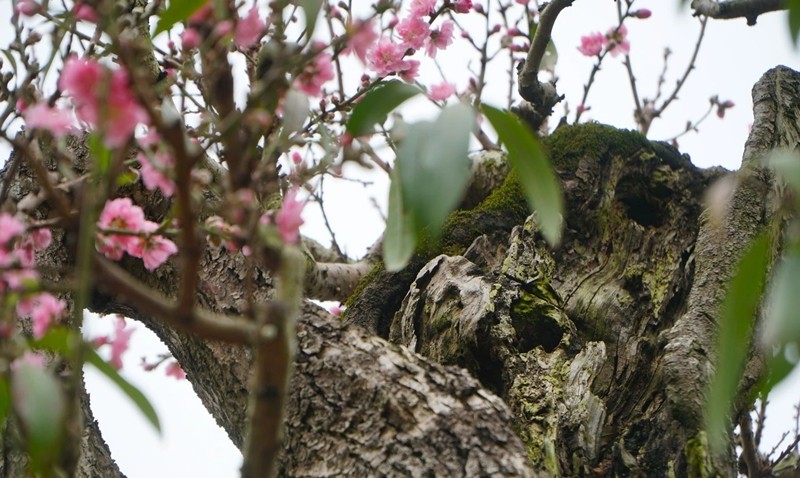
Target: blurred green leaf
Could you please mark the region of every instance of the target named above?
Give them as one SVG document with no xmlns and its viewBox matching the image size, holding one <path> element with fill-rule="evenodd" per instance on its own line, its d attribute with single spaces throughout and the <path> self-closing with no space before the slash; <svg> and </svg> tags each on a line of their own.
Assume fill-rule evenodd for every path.
<svg viewBox="0 0 800 478">
<path fill-rule="evenodd" d="M 315 27 L 323 2 L 322 0 L 299 0 L 297 3 L 303 8 L 306 18 L 306 39 L 310 40 L 313 34 Z"/>
<path fill-rule="evenodd" d="M 469 141 L 475 126 L 475 113 L 468 104 L 458 103 L 443 110 L 434 122 L 422 122 L 411 125 L 407 136 L 399 147 L 395 168 L 402 187 L 403 205 L 411 214 L 415 221 L 415 229 L 418 239 L 424 230 L 434 238 L 440 235 L 442 225 L 448 216 L 458 205 L 463 196 L 470 177 L 471 162 L 468 156 Z"/>
<path fill-rule="evenodd" d="M 399 81 L 393 80 L 373 86 L 354 107 L 349 118 L 346 129 L 351 136 L 355 137 L 370 133 L 374 124 L 384 122 L 388 114 L 398 106 L 412 97 L 422 92 L 419 88 Z"/>
<path fill-rule="evenodd" d="M 77 342 L 74 332 L 65 327 L 60 327 L 56 326 L 51 328 L 44 336 L 37 340 L 31 341 L 31 347 L 35 349 L 42 349 L 64 356 L 68 356 L 75 350 L 75 346 Z"/>
<path fill-rule="evenodd" d="M 773 354 L 768 357 L 766 367 L 767 373 L 762 381 L 759 385 L 759 392 L 765 396 L 777 385 L 790 375 L 798 363 L 789 360 L 786 356 L 791 354 L 796 357 L 798 350 L 799 343 L 795 342 L 773 348 Z M 788 350 L 791 346 L 792 351 Z"/>
<path fill-rule="evenodd" d="M 160 422 L 156 412 L 153 406 L 141 391 L 127 381 L 118 373 L 116 369 L 105 361 L 92 348 L 87 348 L 85 351 L 86 362 L 91 364 L 118 386 L 134 403 L 159 433 L 161 432 Z"/>
<path fill-rule="evenodd" d="M 790 32 L 793 44 L 797 45 L 798 37 L 800 34 L 800 0 L 788 0 L 788 20 Z"/>
<path fill-rule="evenodd" d="M 760 340 L 762 349 L 774 351 L 768 359 L 768 375 L 762 387 L 762 392 L 767 393 L 790 373 L 797 364 L 788 360 L 789 349 L 796 348 L 800 345 L 800 314 L 797 307 L 797 287 L 800 282 L 800 252 L 796 248 L 790 248 L 787 254 L 776 267 L 774 274 L 769 287 L 767 311 Z"/>
<path fill-rule="evenodd" d="M 764 160 L 765 164 L 774 170 L 796 193 L 800 193 L 800 154 L 794 151 L 785 149 L 778 149 L 769 153 Z"/>
<path fill-rule="evenodd" d="M 545 52 L 541 61 L 540 68 L 542 70 L 553 72 L 557 63 L 558 59 L 558 53 L 555 45 L 552 39 L 548 43 L 546 47 Z"/>
<path fill-rule="evenodd" d="M 510 163 L 516 171 L 530 207 L 535 210 L 544 238 L 553 246 L 559 243 L 561 235 L 561 217 L 563 213 L 563 200 L 557 179 L 534 133 L 513 114 L 487 105 L 482 105 L 482 111 L 497 132 L 499 139 L 506 146 Z"/>
<path fill-rule="evenodd" d="M 727 425 L 731 406 L 741 377 L 745 361 L 750 349 L 750 342 L 753 324 L 765 285 L 771 249 L 771 242 L 768 234 L 762 233 L 753 241 L 740 260 L 733 276 L 729 283 L 721 308 L 717 345 L 716 371 L 711 381 L 706 406 L 707 429 L 711 446 L 719 450 L 725 446 Z"/>
<path fill-rule="evenodd" d="M 5 377 L 0 376 L 0 429 L 3 429 L 4 423 L 10 409 L 11 405 L 11 399 L 9 386 L 7 381 Z"/>
<path fill-rule="evenodd" d="M 800 282 L 800 252 L 794 250 L 781 260 L 775 270 L 773 278 L 770 284 L 770 291 L 768 295 L 768 313 L 765 319 L 761 338 L 763 346 L 784 345 L 789 342 L 800 341 L 800 310 L 797 306 L 797 289 Z"/>
<path fill-rule="evenodd" d="M 51 469 L 61 447 L 64 436 L 64 422 L 66 415 L 64 396 L 59 383 L 49 370 L 41 365 L 30 362 L 19 358 L 15 363 L 11 377 L 11 386 L 14 410 L 22 428 L 33 468 L 40 472 Z"/>
<path fill-rule="evenodd" d="M 414 218 L 405 208 L 403 204 L 402 187 L 395 171 L 393 171 L 389 194 L 387 221 L 383 246 L 384 263 L 386 270 L 391 272 L 398 271 L 405 267 L 413 254 L 417 242 L 417 238 L 414 228 Z"/>
<path fill-rule="evenodd" d="M 202 7 L 207 4 L 209 0 L 170 0 L 169 5 L 161 12 L 153 37 L 165 31 L 169 30 L 177 23 L 185 21 Z"/>
<path fill-rule="evenodd" d="M 111 150 L 104 144 L 100 135 L 96 132 L 90 133 L 88 142 L 89 150 L 91 154 L 98 173 L 101 175 L 105 174 L 109 168 L 111 160 Z"/>
</svg>

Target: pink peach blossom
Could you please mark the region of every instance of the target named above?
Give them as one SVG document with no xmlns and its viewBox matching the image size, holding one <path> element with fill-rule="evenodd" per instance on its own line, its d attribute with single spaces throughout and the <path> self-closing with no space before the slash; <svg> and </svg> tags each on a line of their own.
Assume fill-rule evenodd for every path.
<svg viewBox="0 0 800 478">
<path fill-rule="evenodd" d="M 130 338 L 135 329 L 131 328 L 126 328 L 126 323 L 125 319 L 118 315 L 115 327 L 114 337 L 110 339 L 108 343 L 111 345 L 111 358 L 108 362 L 118 370 L 122 369 L 123 365 L 122 360 L 122 355 L 126 352 L 129 347 Z"/>
<path fill-rule="evenodd" d="M 195 28 L 189 27 L 181 33 L 180 36 L 182 48 L 185 50 L 192 50 L 197 48 L 200 44 L 202 39 L 198 31 Z"/>
<path fill-rule="evenodd" d="M 165 372 L 166 376 L 171 376 L 179 380 L 183 380 L 186 376 L 185 372 L 177 361 L 171 361 L 166 365 Z"/>
<path fill-rule="evenodd" d="M 0 249 L 4 248 L 9 242 L 22 234 L 25 230 L 25 225 L 18 219 L 7 213 L 0 213 Z"/>
<path fill-rule="evenodd" d="M 424 15 L 428 15 L 435 12 L 435 8 L 437 0 L 412 0 L 411 5 L 411 14 L 418 17 Z"/>
<path fill-rule="evenodd" d="M 174 194 L 176 186 L 174 182 L 166 175 L 165 171 L 173 167 L 174 163 L 173 157 L 168 153 L 162 151 L 158 151 L 153 155 L 152 159 L 147 157 L 144 153 L 140 152 L 136 157 L 141 166 L 141 175 L 142 181 L 146 188 L 151 191 L 157 189 L 161 190 L 165 197 L 170 197 Z"/>
<path fill-rule="evenodd" d="M 321 95 L 323 84 L 335 78 L 332 61 L 332 55 L 325 53 L 316 55 L 311 61 L 309 61 L 306 65 L 303 71 L 294 79 L 294 85 L 296 88 L 310 96 L 317 97 Z"/>
<path fill-rule="evenodd" d="M 383 76 L 396 71 L 401 70 L 404 65 L 402 59 L 406 48 L 387 39 L 382 39 L 375 48 L 368 53 L 367 58 L 369 67 L 375 71 L 378 75 Z"/>
<path fill-rule="evenodd" d="M 455 91 L 455 87 L 452 83 L 443 82 L 432 86 L 431 85 L 428 95 L 432 100 L 437 101 L 443 101 L 450 97 Z"/>
<path fill-rule="evenodd" d="M 446 49 L 453 41 L 454 23 L 449 20 L 445 20 L 441 25 L 439 29 L 433 30 L 426 42 L 426 52 L 429 57 L 435 58 L 437 51 Z"/>
<path fill-rule="evenodd" d="M 627 30 L 626 25 L 622 24 L 617 28 L 612 27 L 607 33 L 605 37 L 605 41 L 606 47 L 611 55 L 615 57 L 621 53 L 627 55 L 630 50 L 630 44 L 626 37 L 627 35 Z"/>
<path fill-rule="evenodd" d="M 174 242 L 158 234 L 150 234 L 158 229 L 159 225 L 151 221 L 145 221 L 141 226 L 140 231 L 147 234 L 145 237 L 136 237 L 137 241 L 130 246 L 127 251 L 131 256 L 143 259 L 145 268 L 150 271 L 154 270 L 164 263 L 169 257 L 177 252 L 177 247 Z"/>
<path fill-rule="evenodd" d="M 457 0 L 454 5 L 454 10 L 455 8 L 456 13 L 468 13 L 473 7 L 472 0 Z"/>
<path fill-rule="evenodd" d="M 59 81 L 59 88 L 71 95 L 75 103 L 78 119 L 96 127 L 103 126 L 105 144 L 110 147 L 122 147 L 132 135 L 137 125 L 148 121 L 147 113 L 138 103 L 129 88 L 129 78 L 126 70 L 118 69 L 111 72 L 94 60 L 80 59 L 71 56 L 66 62 Z M 101 97 L 102 92 L 108 93 Z"/>
<path fill-rule="evenodd" d="M 118 198 L 106 202 L 97 224 L 99 228 L 110 229 L 116 229 L 134 232 L 140 231 L 145 223 L 144 212 L 140 207 L 133 205 L 129 198 Z M 122 258 L 123 253 L 136 245 L 139 238 L 134 235 L 108 234 L 98 234 L 96 248 L 109 259 L 118 260 Z"/>
<path fill-rule="evenodd" d="M 411 16 L 401 21 L 398 25 L 396 30 L 403 40 L 403 47 L 410 48 L 417 50 L 421 48 L 430 35 L 429 23 L 419 17 Z"/>
<path fill-rule="evenodd" d="M 416 60 L 403 60 L 400 71 L 397 72 L 400 78 L 409 83 L 413 83 L 418 75 L 419 71 L 420 62 Z"/>
<path fill-rule="evenodd" d="M 577 48 L 584 56 L 594 56 L 599 55 L 603 48 L 605 41 L 605 37 L 600 33 L 593 33 L 589 35 L 581 37 L 581 45 Z"/>
<path fill-rule="evenodd" d="M 66 306 L 65 302 L 51 294 L 46 292 L 42 292 L 29 299 L 32 303 L 30 310 L 29 309 L 32 325 L 32 330 L 34 339 L 38 339 L 44 336 L 52 324 L 61 317 Z"/>
<path fill-rule="evenodd" d="M 72 131 L 76 128 L 74 117 L 71 111 L 49 106 L 45 103 L 38 103 L 25 109 L 22 115 L 27 127 L 33 129 L 42 129 L 48 131 L 56 138 L 63 137 Z"/>
<path fill-rule="evenodd" d="M 40 12 L 42 8 L 40 4 L 33 0 L 17 0 L 17 1 L 14 7 L 15 12 L 27 16 L 33 16 Z"/>
<path fill-rule="evenodd" d="M 287 192 L 284 198 L 282 206 L 280 210 L 275 217 L 275 222 L 282 240 L 287 244 L 296 244 L 299 239 L 299 228 L 304 222 L 301 216 L 305 203 L 296 199 L 298 188 L 294 187 Z"/>
<path fill-rule="evenodd" d="M 241 48 L 246 48 L 258 42 L 264 34 L 267 26 L 265 21 L 259 16 L 258 6 L 253 6 L 245 17 L 240 17 L 235 27 L 234 34 L 234 43 Z"/>
<path fill-rule="evenodd" d="M 356 21 L 348 27 L 350 38 L 346 48 L 343 51 L 344 54 L 353 53 L 365 64 L 367 60 L 367 52 L 374 44 L 378 37 L 377 33 L 375 32 L 373 19 L 366 21 Z"/>
<path fill-rule="evenodd" d="M 86 21 L 92 23 L 96 23 L 98 19 L 97 13 L 94 8 L 87 4 L 82 2 L 77 2 L 73 9 L 73 13 L 78 20 Z"/>
</svg>

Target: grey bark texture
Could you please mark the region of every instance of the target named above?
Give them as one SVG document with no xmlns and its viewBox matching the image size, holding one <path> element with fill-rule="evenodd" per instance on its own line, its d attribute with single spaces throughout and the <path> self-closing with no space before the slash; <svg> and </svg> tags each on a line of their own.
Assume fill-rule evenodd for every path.
<svg viewBox="0 0 800 478">
<path fill-rule="evenodd" d="M 639 134 L 594 124 L 559 129 L 545 141 L 567 198 L 564 242 L 550 251 L 535 231 L 535 215 L 529 217 L 513 173 L 478 205 L 452 214 L 440 244 L 426 244 L 405 271 L 391 275 L 377 266 L 361 283 L 342 322 L 311 304 L 305 305 L 298 329 L 299 352 L 292 382 L 281 476 L 735 476 L 733 455 L 710 456 L 702 430 L 702 393 L 712 371 L 717 310 L 726 279 L 748 240 L 766 223 L 772 180 L 759 166 L 759 158 L 771 148 L 797 144 L 800 75 L 784 67 L 768 71 L 754 88 L 755 123 L 745 148 L 743 171 L 722 230 L 711 225 L 703 213 L 702 191 L 724 171 L 699 169 L 668 145 L 650 142 Z M 94 312 L 126 314 L 154 330 L 178 359 L 205 406 L 238 447 L 242 445 L 251 355 L 245 348 L 199 340 L 173 330 L 139 312 L 125 297 L 111 294 L 99 284 L 91 302 Z M 209 246 L 204 253 L 198 302 L 210 310 L 236 314 L 247 307 L 245 291 L 254 292 L 256 301 L 269 301 L 272 291 L 271 278 L 256 272 L 253 288 L 245 287 L 248 267 L 242 256 Z M 178 286 L 174 267 L 148 274 L 138 262 L 122 262 L 128 273 L 164 295 L 175 296 Z M 15 205 L 38 188 L 22 163 L 16 171 L 8 166 L 0 175 L 14 174 L 7 202 Z M 71 230 L 59 235 L 44 257 L 56 272 L 71 266 Z M 136 188 L 124 190 L 156 221 L 166 210 L 163 199 Z M 86 463 L 109 463 L 108 453 L 95 429 L 89 428 L 84 452 Z M 11 435 L 4 432 L 0 476 L 17 476 L 17 456 L 5 445 Z M 121 476 L 114 467 L 91 465 L 82 476 Z M 39 212 L 47 217 L 47 202 Z"/>
</svg>

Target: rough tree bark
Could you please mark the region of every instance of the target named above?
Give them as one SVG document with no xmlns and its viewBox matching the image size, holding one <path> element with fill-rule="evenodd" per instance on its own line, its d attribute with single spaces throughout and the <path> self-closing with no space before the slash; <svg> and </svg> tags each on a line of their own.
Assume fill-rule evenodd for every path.
<svg viewBox="0 0 800 478">
<path fill-rule="evenodd" d="M 800 74 L 784 67 L 768 71 L 754 88 L 755 122 L 745 150 L 740 181 L 722 227 L 712 225 L 703 213 L 702 192 L 723 170 L 700 170 L 670 146 L 647 141 L 642 135 L 595 124 L 561 128 L 545 141 L 567 196 L 564 242 L 550 251 L 535 232 L 535 216 L 527 217 L 513 174 L 474 209 L 453 213 L 440 244 L 426 246 L 403 273 L 389 274 L 377 266 L 354 295 L 344 323 L 308 303 L 298 329 L 300 348 L 291 389 L 281 476 L 736 476 L 733 452 L 720 457 L 709 454 L 702 430 L 702 394 L 712 370 L 716 309 L 732 266 L 748 241 L 766 222 L 773 179 L 758 165 L 760 157 L 774 147 L 795 145 L 800 137 Z M 247 349 L 190 338 L 141 313 L 129 299 L 110 294 L 99 283 L 91 309 L 101 313 L 123 313 L 153 329 L 181 363 L 201 400 L 237 446 L 242 446 L 250 356 Z M 233 313 L 245 307 L 243 258 L 209 246 L 204 253 L 199 301 L 205 308 Z M 83 476 L 122 476 L 116 467 L 91 465 L 112 462 L 95 426 L 85 432 Z M 0 175 L 10 186 L 6 205 L 16 205 L 39 190 L 26 165 L 12 157 Z M 166 296 L 176 295 L 176 271 L 168 267 L 152 275 L 133 262 L 122 263 L 130 273 Z M 55 275 L 71 265 L 71 231 L 64 232 L 42 258 Z M 20 455 L 12 450 L 13 430 L 3 431 L 0 476 L 18 476 Z M 154 219 L 164 212 L 163 198 L 135 189 L 126 190 Z M 260 274 L 256 282 L 256 300 L 268 301 L 272 292 L 270 277 Z M 760 371 L 752 366 L 742 385 L 743 394 Z M 40 217 L 48 216 L 47 202 L 39 206 Z"/>
</svg>

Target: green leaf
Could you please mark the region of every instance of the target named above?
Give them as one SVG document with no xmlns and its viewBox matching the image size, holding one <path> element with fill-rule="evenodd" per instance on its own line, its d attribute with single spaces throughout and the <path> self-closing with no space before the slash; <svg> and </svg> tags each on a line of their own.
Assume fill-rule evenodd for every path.
<svg viewBox="0 0 800 478">
<path fill-rule="evenodd" d="M 23 360 L 17 360 L 11 376 L 11 385 L 15 414 L 21 424 L 33 468 L 41 472 L 50 469 L 60 450 L 64 436 L 64 421 L 66 417 L 66 407 L 62 390 L 58 382 L 49 370 L 42 366 Z"/>
<path fill-rule="evenodd" d="M 98 173 L 102 175 L 108 171 L 111 161 L 111 150 L 104 144 L 100 135 L 96 132 L 92 132 L 89 136 L 88 145 Z"/>
<path fill-rule="evenodd" d="M 159 15 L 159 19 L 153 37 L 172 28 L 177 23 L 187 20 L 190 16 L 196 12 L 202 7 L 207 4 L 209 0 L 170 0 L 169 4 L 165 10 Z"/>
<path fill-rule="evenodd" d="M 421 92 L 419 88 L 404 83 L 399 81 L 393 80 L 373 86 L 354 107 L 349 118 L 346 129 L 351 136 L 356 137 L 372 132 L 373 125 L 377 123 L 383 123 L 389 113 L 402 103 Z"/>
<path fill-rule="evenodd" d="M 769 374 L 762 386 L 762 392 L 767 393 L 790 373 L 797 364 L 788 360 L 789 348 L 796 347 L 800 344 L 800 315 L 797 311 L 797 286 L 800 282 L 800 252 L 795 248 L 790 248 L 788 253 L 777 266 L 770 284 L 768 299 L 767 311 L 760 340 L 763 349 L 772 350 L 773 354 L 768 359 L 767 369 Z"/>
<path fill-rule="evenodd" d="M 546 47 L 545 52 L 542 58 L 540 66 L 540 70 L 548 71 L 553 72 L 557 63 L 558 57 L 558 53 L 556 47 L 554 43 L 551 38 Z"/>
<path fill-rule="evenodd" d="M 778 174 L 796 193 L 800 193 L 800 156 L 797 152 L 786 149 L 778 149 L 769 153 L 765 158 L 764 162 Z"/>
<path fill-rule="evenodd" d="M 797 287 L 800 282 L 800 253 L 796 250 L 792 250 L 777 266 L 771 283 L 767 310 L 769 312 L 765 319 L 761 338 L 763 345 L 768 346 L 778 345 L 782 346 L 789 342 L 800 341 L 800 314 L 797 307 Z"/>
<path fill-rule="evenodd" d="M 11 398 L 9 386 L 7 381 L 5 377 L 0 376 L 0 429 L 3 429 L 5 421 L 11 406 Z"/>
<path fill-rule="evenodd" d="M 727 291 L 721 307 L 718 336 L 716 371 L 711 381 L 706 406 L 706 421 L 710 445 L 720 450 L 725 446 L 727 425 L 731 406 L 743 371 L 744 364 L 750 348 L 750 340 L 755 316 L 765 285 L 771 249 L 771 242 L 768 234 L 761 233 L 752 243 L 740 260 L 733 276 L 728 285 Z"/>
<path fill-rule="evenodd" d="M 798 37 L 800 34 L 800 0 L 789 0 L 788 5 L 788 19 L 790 32 L 793 44 L 797 45 Z"/>
<path fill-rule="evenodd" d="M 91 348 L 87 348 L 85 352 L 86 361 L 91 364 L 118 386 L 134 403 L 159 433 L 161 432 L 160 422 L 153 406 L 141 391 L 121 377 L 116 369 L 105 361 Z"/>
<path fill-rule="evenodd" d="M 315 27 L 323 2 L 322 0 L 298 0 L 299 7 L 302 7 L 305 13 L 306 21 L 306 39 L 310 40 L 313 34 Z"/>
<path fill-rule="evenodd" d="M 458 205 L 463 196 L 470 177 L 471 162 L 468 156 L 469 141 L 475 125 L 475 113 L 468 104 L 458 103 L 443 110 L 434 122 L 422 122 L 411 125 L 407 136 L 399 147 L 395 166 L 402 189 L 403 204 L 408 209 L 415 220 L 415 228 L 418 237 L 423 231 L 427 231 L 434 239 L 439 236 L 442 225 L 448 216 Z"/>
<path fill-rule="evenodd" d="M 482 105 L 482 111 L 497 132 L 499 138 L 508 151 L 509 161 L 517 173 L 529 204 L 537 213 L 537 217 L 543 235 L 551 246 L 558 244 L 561 236 L 561 219 L 563 212 L 563 200 L 557 179 L 534 133 L 513 114 L 487 105 Z"/>
<path fill-rule="evenodd" d="M 40 339 L 31 341 L 31 347 L 35 349 L 42 349 L 64 356 L 69 356 L 75 349 L 75 345 L 77 342 L 75 335 L 71 330 L 65 327 L 53 327 Z"/>
<path fill-rule="evenodd" d="M 388 210 L 383 249 L 384 264 L 387 271 L 393 272 L 398 271 L 405 267 L 412 256 L 417 242 L 417 238 L 414 228 L 414 219 L 410 212 L 404 208 L 401 185 L 395 169 L 392 173 L 392 179 L 389 192 Z"/>
</svg>

